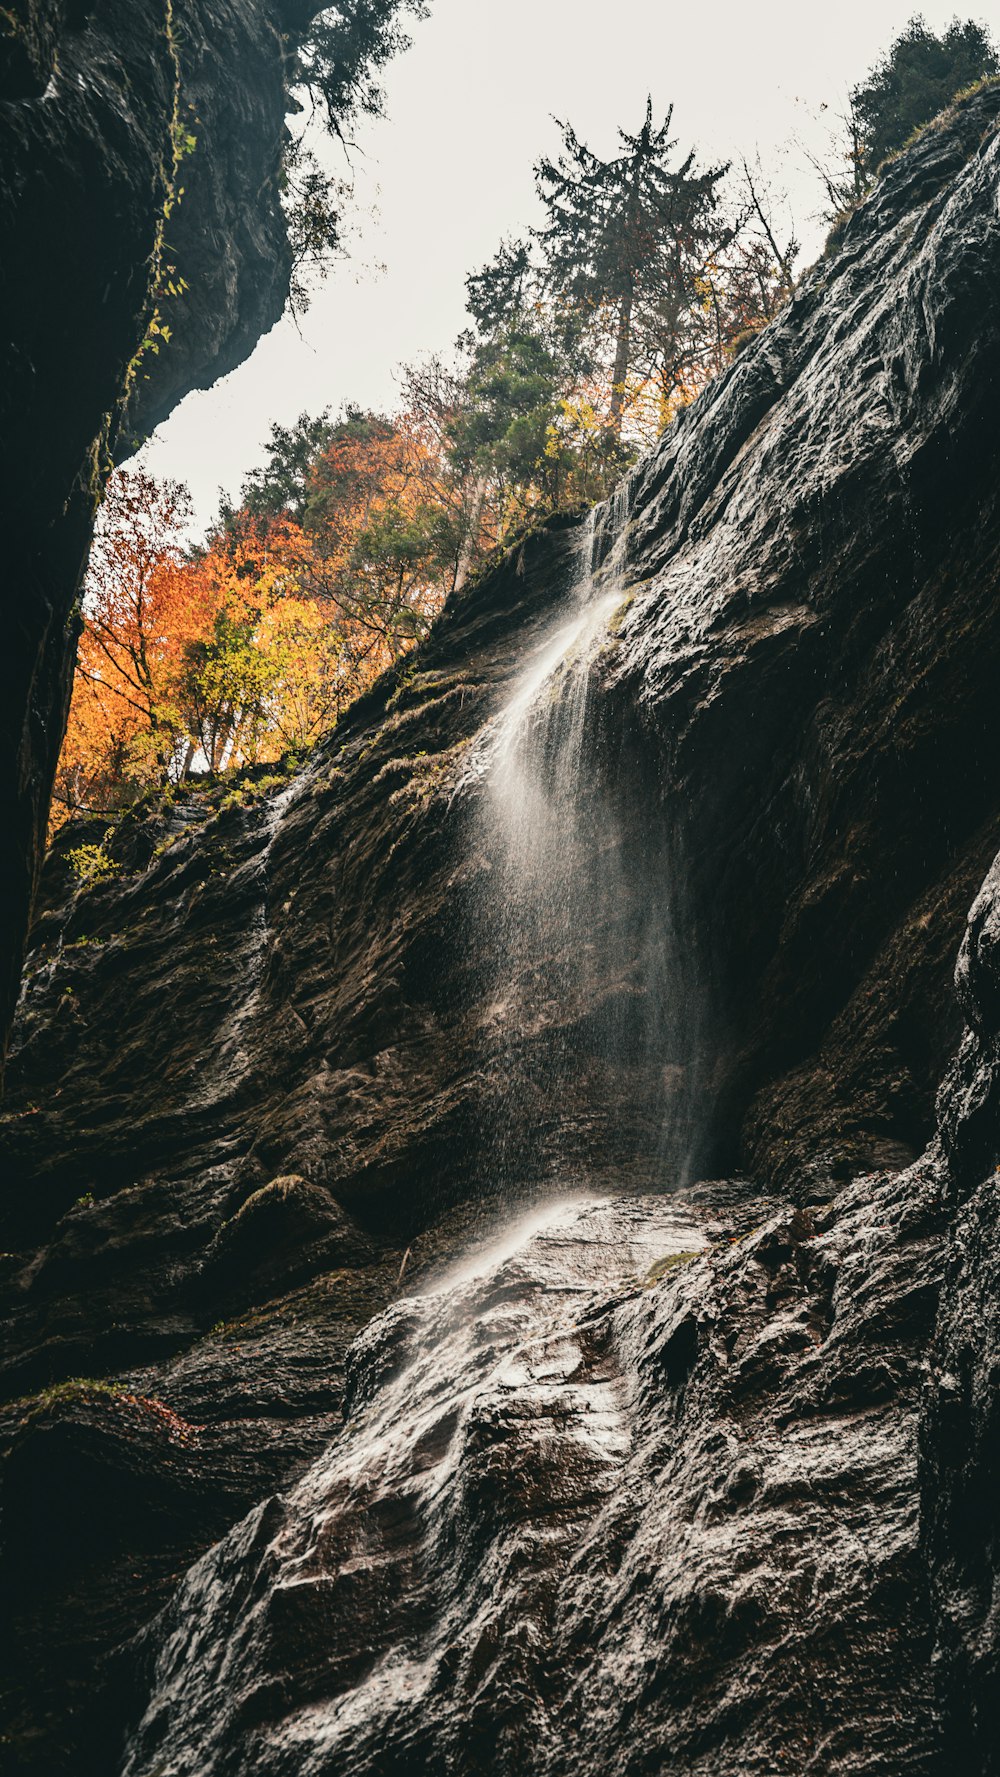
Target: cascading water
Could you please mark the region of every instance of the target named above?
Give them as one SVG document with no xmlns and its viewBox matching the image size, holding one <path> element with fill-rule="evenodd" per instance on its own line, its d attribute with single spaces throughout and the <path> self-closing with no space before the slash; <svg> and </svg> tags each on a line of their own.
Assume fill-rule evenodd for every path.
<svg viewBox="0 0 1000 1777">
<path fill-rule="evenodd" d="M 502 1234 L 375 1318 L 355 1345 L 345 1433 L 284 1497 L 261 1506 L 193 1567 L 150 1639 L 154 1673 L 149 1704 L 128 1745 L 122 1777 L 425 1777 L 443 1773 L 577 1770 L 559 1715 L 567 1706 L 560 1641 L 573 1648 L 588 1587 L 616 1556 L 624 1512 L 645 1510 L 644 1456 L 635 1421 L 657 1308 L 643 1282 L 704 1247 L 703 1215 L 674 1196 L 688 1139 L 675 1082 L 688 1037 L 671 928 L 666 845 L 618 818 L 595 703 L 596 676 L 623 589 L 628 487 L 582 527 L 572 589 L 551 630 L 521 672 L 507 706 L 480 736 L 460 789 L 475 798 L 474 840 L 484 860 L 475 912 L 492 966 L 485 1040 L 494 1084 L 490 1125 L 482 1130 L 483 1194 L 506 1211 Z M 614 1125 L 621 1124 L 620 1167 L 598 1179 L 587 1165 L 589 1145 L 611 1150 Z M 606 1675 L 598 1668 L 598 1686 L 613 1684 L 614 1636 Z M 536 1208 L 515 1211 L 513 1184 Z"/>
<path fill-rule="evenodd" d="M 589 1704 L 573 1694 L 572 1677 L 581 1664 L 580 1630 L 627 1543 L 657 1508 L 647 1478 L 649 1451 L 642 1399 L 657 1376 L 647 1354 L 673 1332 L 661 1292 L 642 1286 L 652 1272 L 675 1266 L 678 1279 L 706 1242 L 698 1213 L 668 1194 L 552 1206 L 501 1246 L 378 1315 L 352 1347 L 349 1418 L 343 1434 L 282 1498 L 266 1500 L 192 1567 L 139 1654 L 152 1679 L 148 1704 L 130 1739 L 120 1777 L 514 1777 L 514 1773 L 576 1774 L 580 1768 L 580 1717 L 616 1691 L 622 1651 L 615 1629 L 593 1660 L 594 1696 Z"/>
<path fill-rule="evenodd" d="M 612 1159 L 617 1183 L 674 1187 L 686 1180 L 693 1147 L 693 1058 L 696 1046 L 695 1003 L 674 931 L 670 848 L 656 809 L 623 821 L 622 794 L 596 694 L 603 654 L 613 645 L 614 618 L 628 596 L 625 575 L 630 486 L 628 480 L 581 526 L 571 590 L 552 628 L 522 670 L 507 706 L 480 739 L 469 774 L 479 789 L 478 845 L 487 864 L 476 906 L 480 945 L 493 960 L 486 1045 L 493 1079 L 492 1116 L 481 1137 L 489 1183 L 503 1199 L 517 1188 L 564 1187 L 592 1176 L 593 1153 Z"/>
</svg>

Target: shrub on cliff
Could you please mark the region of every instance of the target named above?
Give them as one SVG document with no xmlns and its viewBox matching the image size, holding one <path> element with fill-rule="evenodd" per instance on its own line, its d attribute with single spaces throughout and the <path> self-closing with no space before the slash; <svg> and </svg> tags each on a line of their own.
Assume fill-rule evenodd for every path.
<svg viewBox="0 0 1000 1777">
<path fill-rule="evenodd" d="M 830 207 L 826 220 L 839 224 L 867 193 L 883 161 L 897 152 L 961 92 L 1000 69 L 997 50 L 987 30 L 975 21 L 955 19 L 940 36 L 933 34 L 920 14 L 914 16 L 861 82 L 852 89 L 836 159 L 832 165 L 812 161 L 823 182 Z"/>
<path fill-rule="evenodd" d="M 957 93 L 984 76 L 995 74 L 999 68 L 996 50 L 987 30 L 975 21 L 954 19 L 945 32 L 937 37 L 917 14 L 852 94 L 852 106 L 857 119 L 864 174 L 870 179 L 885 158 L 903 147 L 913 133 L 946 107 Z"/>
</svg>

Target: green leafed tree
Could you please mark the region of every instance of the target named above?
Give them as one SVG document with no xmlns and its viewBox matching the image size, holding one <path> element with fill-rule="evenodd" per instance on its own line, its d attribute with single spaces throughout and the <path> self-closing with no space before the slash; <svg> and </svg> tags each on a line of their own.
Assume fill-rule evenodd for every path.
<svg viewBox="0 0 1000 1777">
<path fill-rule="evenodd" d="M 901 149 L 914 133 L 947 107 L 957 94 L 1000 70 L 996 48 L 986 28 L 973 20 L 955 20 L 938 36 L 918 13 L 909 22 L 860 83 L 852 89 L 847 114 L 841 119 L 843 130 L 832 159 L 809 157 L 825 188 L 829 206 L 827 220 L 836 222 L 865 196 L 884 160 Z"/>
<path fill-rule="evenodd" d="M 267 698 L 274 675 L 274 662 L 256 645 L 254 614 L 235 620 L 224 611 L 217 616 L 211 637 L 190 646 L 180 692 L 184 723 L 191 738 L 187 763 L 191 761 L 197 742 L 209 771 L 220 770 L 229 752 L 253 760 L 266 730 Z"/>
<path fill-rule="evenodd" d="M 381 116 L 385 98 L 380 83 L 381 72 L 393 56 L 408 46 L 409 39 L 401 19 L 407 14 L 418 19 L 427 15 L 427 0 L 339 0 L 338 4 L 323 7 L 309 25 L 300 51 L 294 82 L 324 108 L 330 129 L 340 137 L 358 116 Z"/>
<path fill-rule="evenodd" d="M 856 120 L 864 174 L 869 181 L 886 156 L 900 149 L 914 132 L 947 106 L 957 92 L 998 71 L 997 51 L 986 28 L 973 20 L 960 21 L 956 18 L 940 36 L 931 31 L 921 15 L 915 15 L 862 82 L 852 91 L 852 110 Z"/>
<path fill-rule="evenodd" d="M 292 426 L 272 425 L 264 463 L 250 472 L 243 482 L 241 509 L 256 518 L 273 518 L 288 514 L 300 522 L 304 516 L 311 485 L 310 478 L 312 465 L 329 442 L 336 429 L 327 410 L 314 418 L 303 412 Z"/>
<path fill-rule="evenodd" d="M 314 284 L 326 274 L 334 260 L 346 254 L 344 217 L 353 194 L 353 180 L 330 170 L 321 147 L 324 127 L 348 151 L 357 121 L 384 115 L 383 69 L 393 56 L 410 45 L 404 19 L 426 17 L 427 0 L 344 0 L 317 8 L 313 0 L 288 0 L 288 25 L 301 27 L 300 47 L 287 66 L 296 109 L 305 113 L 305 123 L 288 134 L 283 155 L 281 190 L 292 260 L 290 299 L 293 312 L 305 312 Z"/>
<path fill-rule="evenodd" d="M 504 240 L 492 261 L 466 278 L 467 309 L 479 334 L 487 338 L 519 322 L 533 305 L 538 292 L 538 269 L 533 261 L 530 245 L 523 241 Z"/>
<path fill-rule="evenodd" d="M 610 328 L 612 348 L 610 421 L 613 432 L 620 433 L 629 377 L 632 372 L 666 382 L 681 369 L 685 318 L 703 298 L 705 270 L 730 241 L 733 233 L 721 214 L 719 185 L 727 170 L 724 165 L 698 171 L 694 149 L 672 166 L 676 142 L 671 138 L 672 108 L 657 127 L 649 100 L 643 125 L 635 136 L 619 129 L 620 154 L 603 160 L 564 123 L 562 154 L 536 163 L 536 183 L 545 211 L 545 224 L 534 233 L 542 256 L 544 283 L 558 302 L 590 312 L 596 327 L 603 322 Z"/>
<path fill-rule="evenodd" d="M 545 463 L 546 444 L 565 379 L 565 368 L 539 328 L 522 319 L 500 327 L 472 347 L 462 406 L 454 415 L 449 430 L 450 456 L 460 473 L 495 476 L 508 485 L 530 485 Z"/>
</svg>

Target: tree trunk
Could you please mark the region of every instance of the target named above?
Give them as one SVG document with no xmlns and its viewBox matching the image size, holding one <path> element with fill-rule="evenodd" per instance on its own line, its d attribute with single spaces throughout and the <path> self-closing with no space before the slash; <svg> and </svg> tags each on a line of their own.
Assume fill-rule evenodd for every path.
<svg viewBox="0 0 1000 1777">
<path fill-rule="evenodd" d="M 486 475 L 480 475 L 476 480 L 474 485 L 469 519 L 459 552 L 453 584 L 453 591 L 459 591 L 466 582 L 471 568 L 477 535 L 488 483 Z"/>
<path fill-rule="evenodd" d="M 622 299 L 619 315 L 610 409 L 610 428 L 619 440 L 621 433 L 626 380 L 628 371 L 631 339 L 631 319 L 633 303 L 633 290 L 630 282 Z"/>
</svg>

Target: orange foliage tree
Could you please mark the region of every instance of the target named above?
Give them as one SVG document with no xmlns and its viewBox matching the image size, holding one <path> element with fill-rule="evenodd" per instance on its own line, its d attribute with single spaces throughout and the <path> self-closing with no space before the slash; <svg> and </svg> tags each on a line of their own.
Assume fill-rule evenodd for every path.
<svg viewBox="0 0 1000 1777">
<path fill-rule="evenodd" d="M 158 482 L 140 470 L 120 471 L 112 480 L 97 529 L 83 603 L 83 623 L 69 720 L 55 785 L 56 819 L 71 811 L 108 812 L 132 799 L 142 786 L 166 775 L 176 749 L 180 717 L 175 694 L 186 649 L 202 631 L 205 619 L 184 565 L 181 536 L 190 511 L 186 492 L 177 482 Z"/>
<path fill-rule="evenodd" d="M 423 634 L 443 599 L 442 572 L 457 548 L 441 482 L 439 459 L 417 427 L 352 414 L 331 436 L 305 474 L 298 514 L 275 500 L 227 512 L 205 547 L 185 550 L 182 538 L 190 509 L 185 489 L 133 468 L 113 476 L 99 525 L 85 591 L 75 687 L 55 789 L 55 825 L 72 812 L 114 813 L 148 787 L 180 781 L 192 772 L 265 762 L 310 745 L 332 726 L 348 703 Z"/>
<path fill-rule="evenodd" d="M 271 554 L 281 558 L 303 593 L 318 600 L 325 608 L 357 670 L 373 663 L 379 670 L 423 635 L 453 581 L 463 538 L 463 513 L 442 448 L 424 417 L 408 412 L 394 419 L 350 409 L 342 420 L 325 428 L 325 437 L 294 489 L 258 484 L 257 513 L 269 521 L 265 544 Z M 236 514 L 236 535 L 246 536 L 246 515 Z"/>
</svg>

